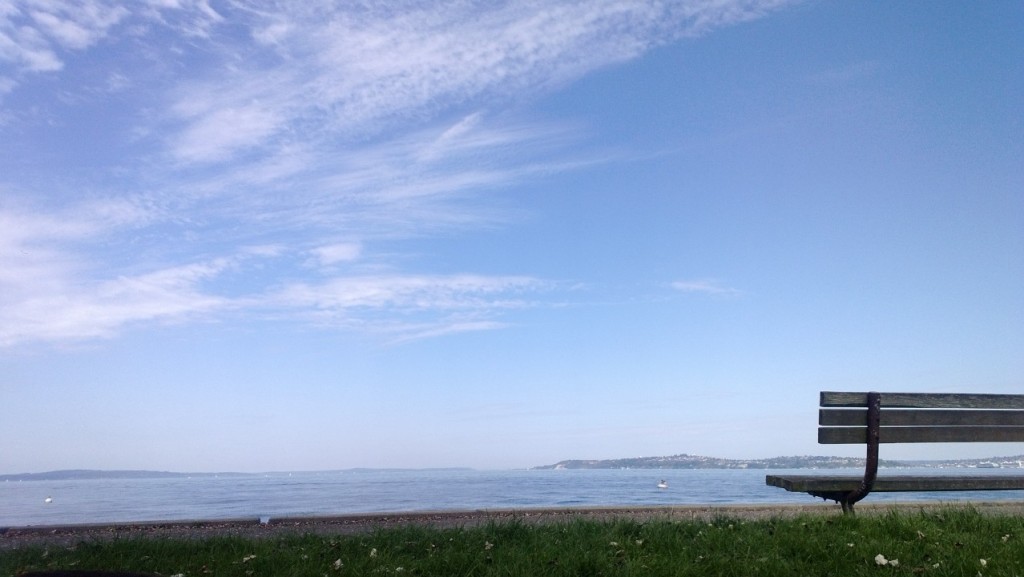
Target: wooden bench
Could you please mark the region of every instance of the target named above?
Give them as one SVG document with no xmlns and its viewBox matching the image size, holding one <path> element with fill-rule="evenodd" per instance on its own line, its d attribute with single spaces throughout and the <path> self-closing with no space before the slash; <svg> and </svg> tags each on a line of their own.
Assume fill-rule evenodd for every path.
<svg viewBox="0 0 1024 577">
<path fill-rule="evenodd" d="M 975 475 L 899 476 L 877 478 L 879 443 L 970 442 L 1024 442 L 1024 395 L 1002 394 L 961 394 L 820 392 L 818 442 L 822 444 L 867 444 L 867 458 L 863 477 L 810 475 L 767 475 L 765 484 L 796 492 L 803 492 L 839 503 L 845 513 L 853 513 L 854 504 L 871 492 L 883 492 L 1024 490 L 1024 469 L 1017 475 Z"/>
</svg>

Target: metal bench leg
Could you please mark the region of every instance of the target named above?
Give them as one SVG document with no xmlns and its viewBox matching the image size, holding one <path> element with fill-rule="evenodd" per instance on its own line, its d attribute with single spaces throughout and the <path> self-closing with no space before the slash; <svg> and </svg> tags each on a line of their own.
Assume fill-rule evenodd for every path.
<svg viewBox="0 0 1024 577">
<path fill-rule="evenodd" d="M 853 514 L 853 508 L 854 504 L 869 494 L 872 489 L 877 476 L 879 444 L 880 436 L 880 413 L 881 395 L 876 392 L 870 392 L 867 399 L 868 403 L 867 410 L 867 448 L 865 474 L 858 488 L 844 496 L 840 501 L 844 513 Z"/>
<path fill-rule="evenodd" d="M 841 506 L 841 507 L 844 514 L 855 515 L 854 506 L 855 502 L 848 500 L 844 498 L 838 502 Z"/>
</svg>

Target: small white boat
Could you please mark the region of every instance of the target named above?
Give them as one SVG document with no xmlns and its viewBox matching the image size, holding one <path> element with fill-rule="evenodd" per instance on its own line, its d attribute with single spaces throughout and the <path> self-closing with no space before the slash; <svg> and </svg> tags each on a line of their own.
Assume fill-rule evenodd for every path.
<svg viewBox="0 0 1024 577">
<path fill-rule="evenodd" d="M 49 497 L 49 496 L 44 499 L 44 503 L 48 503 L 46 504 L 52 503 L 52 497 Z"/>
<path fill-rule="evenodd" d="M 658 483 L 657 487 L 660 489 L 664 489 L 668 488 L 668 484 L 666 480 L 662 480 Z"/>
</svg>

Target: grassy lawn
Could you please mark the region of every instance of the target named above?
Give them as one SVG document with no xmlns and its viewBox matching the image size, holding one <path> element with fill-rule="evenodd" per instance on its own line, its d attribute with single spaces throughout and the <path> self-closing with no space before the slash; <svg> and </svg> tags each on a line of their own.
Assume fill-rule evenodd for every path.
<svg viewBox="0 0 1024 577">
<path fill-rule="evenodd" d="M 825 515 L 749 521 L 725 517 L 710 521 L 583 521 L 537 526 L 514 522 L 462 529 L 400 528 L 353 536 L 300 536 L 261 540 L 214 538 L 202 540 L 173 540 L 141 539 L 85 543 L 69 548 L 27 548 L 0 552 L 0 577 L 32 570 L 77 569 L 104 569 L 201 577 L 205 575 L 250 577 L 265 576 L 390 576 L 423 575 L 452 576 L 634 575 L 813 576 L 836 575 L 1024 576 L 1024 517 L 982 515 L 968 509 L 951 509 L 934 512 L 882 514 L 856 517 Z"/>
</svg>

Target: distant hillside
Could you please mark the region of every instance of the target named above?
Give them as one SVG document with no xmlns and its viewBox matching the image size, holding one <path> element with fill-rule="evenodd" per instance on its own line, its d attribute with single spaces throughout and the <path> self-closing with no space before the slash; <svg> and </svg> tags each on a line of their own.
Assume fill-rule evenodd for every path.
<svg viewBox="0 0 1024 577">
<path fill-rule="evenodd" d="M 681 454 L 671 456 L 626 458 L 602 460 L 566 460 L 550 465 L 532 467 L 538 470 L 563 469 L 797 469 L 801 468 L 830 469 L 864 467 L 865 458 L 853 458 L 822 456 L 790 456 L 762 459 L 740 460 Z M 886 467 L 1020 467 L 1024 459 L 1024 455 L 1008 457 L 995 457 L 983 459 L 937 461 L 902 461 L 880 460 L 879 466 Z"/>
</svg>

